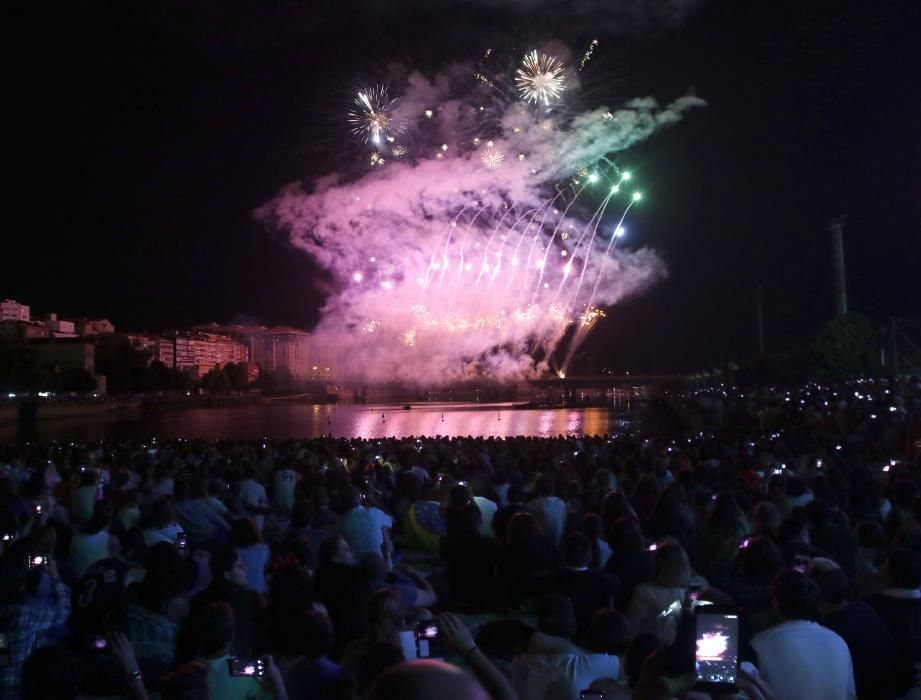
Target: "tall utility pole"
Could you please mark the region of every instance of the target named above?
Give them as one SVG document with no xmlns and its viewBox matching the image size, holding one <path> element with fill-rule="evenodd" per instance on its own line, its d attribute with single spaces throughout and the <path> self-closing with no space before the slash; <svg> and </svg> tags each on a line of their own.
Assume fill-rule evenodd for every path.
<svg viewBox="0 0 921 700">
<path fill-rule="evenodd" d="M 832 235 L 833 255 L 833 270 L 835 297 L 835 308 L 836 316 L 840 317 L 847 314 L 847 294 L 845 278 L 845 268 L 843 238 L 843 233 L 847 218 L 847 214 L 842 214 L 830 220 L 829 224 Z"/>
<path fill-rule="evenodd" d="M 759 356 L 763 357 L 765 353 L 764 330 L 763 307 L 763 285 L 760 285 L 755 288 L 756 300 L 756 330 Z"/>
</svg>

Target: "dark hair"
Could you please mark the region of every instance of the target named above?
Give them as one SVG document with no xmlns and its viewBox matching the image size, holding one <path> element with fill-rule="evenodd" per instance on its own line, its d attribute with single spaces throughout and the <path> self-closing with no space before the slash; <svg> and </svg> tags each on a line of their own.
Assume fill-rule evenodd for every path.
<svg viewBox="0 0 921 700">
<path fill-rule="evenodd" d="M 794 570 L 785 570 L 775 577 L 772 584 L 772 595 L 779 611 L 785 620 L 816 620 L 820 593 L 817 584 L 806 575 Z"/>
<path fill-rule="evenodd" d="M 626 651 L 630 641 L 630 631 L 629 626 L 624 616 L 615 610 L 603 608 L 598 610 L 592 615 L 582 640 L 582 646 L 592 652 L 614 655 L 621 655 Z"/>
<path fill-rule="evenodd" d="M 172 522 L 175 518 L 176 513 L 173 504 L 173 499 L 167 495 L 158 499 L 152 504 L 151 509 L 145 524 L 146 528 L 150 528 L 155 529 L 164 527 Z"/>
<path fill-rule="evenodd" d="M 309 659 L 317 659 L 326 655 L 332 647 L 335 641 L 332 623 L 326 614 L 315 610 L 310 610 L 303 613 L 299 622 L 300 651 Z"/>
<path fill-rule="evenodd" d="M 776 544 L 768 537 L 759 535 L 749 538 L 747 547 L 738 550 L 737 559 L 740 571 L 744 577 L 750 581 L 758 582 L 770 580 L 784 568 L 783 556 Z"/>
<path fill-rule="evenodd" d="M 588 513 L 583 516 L 582 523 L 582 531 L 589 540 L 591 549 L 591 561 L 590 565 L 595 568 L 600 568 L 603 563 L 601 559 L 601 549 L 599 545 L 599 541 L 602 537 L 602 522 L 600 516 L 595 513 Z"/>
<path fill-rule="evenodd" d="M 639 524 L 635 519 L 628 517 L 621 517 L 612 524 L 609 534 L 608 541 L 613 551 L 619 555 L 632 554 L 643 551 L 644 547 L 644 542 L 641 528 Z"/>
<path fill-rule="evenodd" d="M 555 491 L 555 486 L 552 478 L 548 475 L 542 474 L 537 480 L 535 486 L 535 492 L 538 497 L 550 497 L 554 495 Z"/>
<path fill-rule="evenodd" d="M 713 530 L 725 536 L 730 536 L 738 533 L 741 511 L 734 495 L 731 491 L 725 490 L 718 493 L 715 497 L 712 511 L 708 518 L 708 523 Z"/>
<path fill-rule="evenodd" d="M 291 513 L 291 528 L 298 529 L 310 527 L 314 518 L 314 507 L 310 500 L 306 499 L 300 499 L 294 503 Z"/>
<path fill-rule="evenodd" d="M 635 688 L 640 676 L 642 665 L 646 658 L 655 652 L 659 646 L 659 641 L 656 635 L 649 633 L 641 633 L 629 644 L 624 661 L 624 669 L 628 682 L 629 688 Z"/>
<path fill-rule="evenodd" d="M 34 650 L 25 661 L 21 674 L 21 700 L 73 700 L 77 696 L 79 688 L 79 672 L 75 656 L 62 645 L 49 645 Z"/>
<path fill-rule="evenodd" d="M 215 602 L 207 605 L 200 611 L 196 623 L 199 633 L 199 641 L 201 652 L 206 656 L 212 656 L 229 646 L 233 638 L 235 627 L 235 619 L 233 610 L 229 604 L 222 602 Z"/>
<path fill-rule="evenodd" d="M 849 582 L 846 573 L 838 566 L 823 568 L 810 567 L 809 576 L 818 586 L 821 601 L 835 605 L 845 602 L 849 587 Z"/>
<path fill-rule="evenodd" d="M 198 661 L 192 661 L 176 668 L 161 677 L 160 683 L 161 700 L 210 700 L 211 696 L 207 682 L 210 667 L 205 663 Z"/>
<path fill-rule="evenodd" d="M 334 563 L 334 559 L 340 542 L 344 539 L 338 535 L 332 535 L 321 542 L 319 546 L 317 555 L 320 566 L 328 566 Z"/>
<path fill-rule="evenodd" d="M 506 495 L 508 503 L 523 503 L 526 498 L 525 490 L 518 484 L 510 484 Z"/>
<path fill-rule="evenodd" d="M 567 564 L 571 566 L 581 567 L 590 565 L 592 560 L 592 545 L 588 538 L 585 534 L 576 531 L 568 534 L 565 540 L 564 547 L 564 559 Z"/>
<path fill-rule="evenodd" d="M 513 515 L 509 520 L 506 526 L 506 543 L 509 547 L 516 548 L 524 548 L 537 541 L 541 534 L 541 530 L 537 519 L 535 515 L 526 511 L 521 511 Z"/>
<path fill-rule="evenodd" d="M 247 547 L 252 546 L 261 542 L 261 537 L 257 528 L 249 516 L 236 519 L 232 522 L 231 529 L 231 541 L 234 547 Z"/>
<path fill-rule="evenodd" d="M 97 534 L 107 527 L 111 525 L 113 514 L 113 507 L 110 501 L 104 500 L 96 501 L 92 515 L 85 525 L 84 529 L 84 533 L 93 535 Z"/>
<path fill-rule="evenodd" d="M 895 588 L 914 589 L 921 587 L 921 556 L 915 551 L 904 547 L 896 546 L 890 551 L 887 561 L 887 566 L 890 582 Z"/>
<path fill-rule="evenodd" d="M 358 677 L 359 693 L 363 693 L 387 670 L 406 661 L 401 647 L 395 643 L 382 641 L 374 644 L 368 649 L 361 661 Z"/>
<path fill-rule="evenodd" d="M 569 597 L 556 594 L 544 595 L 540 600 L 538 615 L 538 629 L 543 633 L 571 639 L 576 632 L 577 622 L 572 603 Z"/>
<path fill-rule="evenodd" d="M 361 504 L 361 493 L 359 489 L 353 485 L 349 484 L 342 489 L 340 493 L 341 504 L 343 511 L 347 511 L 353 509 Z"/>
</svg>

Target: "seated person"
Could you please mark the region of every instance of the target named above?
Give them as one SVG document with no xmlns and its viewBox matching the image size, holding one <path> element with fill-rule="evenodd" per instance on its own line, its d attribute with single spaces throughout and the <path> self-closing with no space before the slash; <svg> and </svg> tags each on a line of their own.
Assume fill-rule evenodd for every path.
<svg viewBox="0 0 921 700">
<path fill-rule="evenodd" d="M 620 674 L 621 662 L 619 656 L 625 652 L 629 639 L 628 625 L 624 617 L 615 611 L 607 609 L 597 611 L 590 621 L 580 646 L 570 641 L 577 625 L 570 599 L 560 596 L 545 596 L 541 601 L 537 632 L 533 635 L 527 653 L 512 661 L 511 676 L 513 686 L 520 697 L 538 700 L 578 700 L 580 692 L 599 679 L 617 680 Z"/>
<path fill-rule="evenodd" d="M 873 609 L 863 601 L 847 601 L 849 582 L 846 572 L 834 561 L 818 557 L 809 563 L 808 574 L 820 590 L 819 613 L 821 624 L 835 632 L 844 639 L 851 653 L 858 697 L 886 700 L 896 697 L 894 661 L 898 655 L 894 640 L 888 626 Z"/>
<path fill-rule="evenodd" d="M 262 681 L 252 677 L 231 675 L 230 668 L 231 651 L 235 624 L 233 609 L 227 603 L 211 603 L 200 612 L 196 619 L 199 632 L 201 659 L 209 668 L 207 683 L 212 698 L 220 698 L 224 700 L 251 700 L 264 699 L 287 700 L 287 694 L 279 672 L 268 656 L 265 660 L 265 675 Z"/>
<path fill-rule="evenodd" d="M 334 700 L 338 697 L 343 678 L 341 667 L 327 658 L 334 644 L 334 631 L 328 616 L 322 611 L 307 611 L 297 621 L 298 635 L 301 656 L 289 667 L 285 680 L 285 686 L 291 698 L 310 698 L 316 700 Z"/>
<path fill-rule="evenodd" d="M 857 698 L 851 657 L 847 645 L 839 635 L 813 621 L 818 615 L 819 590 L 815 583 L 805 575 L 788 569 L 777 576 L 772 587 L 775 608 L 782 623 L 756 635 L 750 642 L 757 655 L 760 674 L 776 693 L 777 697 L 786 700 L 853 700 Z"/>
<path fill-rule="evenodd" d="M 569 597 L 572 601 L 580 631 L 584 630 L 594 611 L 604 608 L 612 608 L 615 588 L 613 577 L 602 570 L 590 568 L 592 553 L 592 545 L 587 536 L 580 532 L 571 532 L 565 539 L 562 566 L 555 571 L 539 577 L 535 582 L 535 587 L 538 593 L 554 593 Z"/>
<path fill-rule="evenodd" d="M 921 555 L 907 548 L 892 547 L 884 567 L 884 577 L 888 587 L 864 599 L 879 615 L 887 625 L 894 639 L 898 652 L 895 658 L 896 670 L 896 691 L 901 697 L 913 684 L 915 667 L 921 660 L 921 565 Z"/>
</svg>

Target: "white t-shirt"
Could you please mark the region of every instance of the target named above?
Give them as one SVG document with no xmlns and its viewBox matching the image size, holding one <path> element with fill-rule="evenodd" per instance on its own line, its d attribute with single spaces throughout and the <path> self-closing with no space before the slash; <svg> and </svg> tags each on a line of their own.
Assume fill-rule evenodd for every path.
<svg viewBox="0 0 921 700">
<path fill-rule="evenodd" d="M 511 663 L 511 680 L 518 697 L 530 700 L 579 700 L 580 691 L 587 689 L 595 680 L 602 679 L 619 680 L 621 665 L 618 657 L 605 654 L 526 654 L 518 657 Z"/>
<path fill-rule="evenodd" d="M 261 484 L 252 479 L 247 479 L 241 482 L 239 496 L 240 501 L 243 505 L 258 506 L 264 506 L 268 504 L 267 495 L 265 489 Z M 251 517 L 258 530 L 261 532 L 264 524 L 264 515 L 252 514 Z"/>
<path fill-rule="evenodd" d="M 151 547 L 160 542 L 169 542 L 175 546 L 178 534 L 183 531 L 181 526 L 177 523 L 171 523 L 161 528 L 153 529 L 147 529 L 143 530 L 144 539 L 147 546 Z"/>
<path fill-rule="evenodd" d="M 356 506 L 347 512 L 340 518 L 338 526 L 340 535 L 346 539 L 358 559 L 364 554 L 370 552 L 381 554 L 381 547 L 383 543 L 383 528 L 392 529 L 392 521 L 389 515 L 375 507 Z"/>
<path fill-rule="evenodd" d="M 567 518 L 567 511 L 565 503 L 557 497 L 551 496 L 534 499 L 527 504 L 528 508 L 535 512 L 545 535 L 550 538 L 557 550 L 561 547 Z"/>
<path fill-rule="evenodd" d="M 79 580 L 90 566 L 100 560 L 108 558 L 109 554 L 109 533 L 103 530 L 95 534 L 89 534 L 81 533 L 74 535 L 71 541 L 71 564 L 75 577 Z"/>
<path fill-rule="evenodd" d="M 268 587 L 265 578 L 265 570 L 270 558 L 270 551 L 268 545 L 261 543 L 245 547 L 235 547 L 236 551 L 240 557 L 246 564 L 248 571 L 248 578 L 246 587 L 260 593 L 268 593 Z"/>
<path fill-rule="evenodd" d="M 483 536 L 495 537 L 492 525 L 493 520 L 498 508 L 497 504 L 487 498 L 479 496 L 475 496 L 474 501 L 480 511 L 482 519 L 481 523 L 480 532 Z"/>
<path fill-rule="evenodd" d="M 786 700 L 852 700 L 856 698 L 852 661 L 849 650 L 843 639 L 834 632 L 814 622 L 795 620 L 783 623 L 757 634 L 750 642 L 758 655 L 760 674 L 773 691 L 776 697 Z"/>
<path fill-rule="evenodd" d="M 276 472 L 274 476 L 274 487 L 273 491 L 274 501 L 277 506 L 290 510 L 294 504 L 295 492 L 296 484 L 300 477 L 298 473 L 290 469 L 283 469 Z"/>
</svg>

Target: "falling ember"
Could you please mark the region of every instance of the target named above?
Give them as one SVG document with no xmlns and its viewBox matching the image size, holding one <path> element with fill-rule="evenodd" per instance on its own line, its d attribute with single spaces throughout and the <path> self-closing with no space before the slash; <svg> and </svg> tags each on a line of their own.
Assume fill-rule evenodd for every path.
<svg viewBox="0 0 921 700">
<path fill-rule="evenodd" d="M 425 117 L 428 118 L 432 118 L 433 116 L 433 110 L 427 108 L 424 112 Z"/>
<path fill-rule="evenodd" d="M 402 340 L 404 344 L 408 347 L 414 347 L 416 339 L 416 331 L 414 328 L 405 332 L 402 336 Z"/>
<path fill-rule="evenodd" d="M 565 88 L 563 73 L 564 65 L 556 58 L 548 55 L 539 53 L 535 50 L 527 54 L 523 59 L 522 66 L 516 73 L 516 82 L 520 95 L 525 101 L 549 105 L 550 100 L 558 98 Z"/>
<path fill-rule="evenodd" d="M 397 158 L 402 158 L 406 153 L 406 148 L 401 145 L 396 145 L 392 150 L 392 155 Z"/>
<path fill-rule="evenodd" d="M 362 281 L 363 277 L 362 273 L 360 272 L 355 272 L 353 275 L 353 279 L 356 283 L 360 283 Z"/>
<path fill-rule="evenodd" d="M 481 163 L 489 170 L 495 170 L 502 166 L 505 158 L 504 153 L 497 149 L 489 148 L 481 154 Z"/>
</svg>

